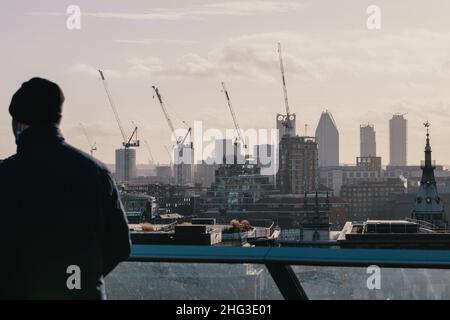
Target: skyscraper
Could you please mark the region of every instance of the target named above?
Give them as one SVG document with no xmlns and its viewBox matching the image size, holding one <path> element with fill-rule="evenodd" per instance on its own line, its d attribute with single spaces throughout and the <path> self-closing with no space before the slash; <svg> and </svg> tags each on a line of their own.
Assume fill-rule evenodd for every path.
<svg viewBox="0 0 450 320">
<path fill-rule="evenodd" d="M 116 180 L 120 182 L 127 182 L 136 177 L 136 150 L 129 148 L 123 148 L 115 150 L 115 172 Z"/>
<path fill-rule="evenodd" d="M 335 122 L 333 117 L 331 113 L 326 111 L 322 113 L 315 132 L 316 139 L 318 146 L 318 161 L 319 167 L 330 166 L 339 166 L 339 133 Z"/>
<path fill-rule="evenodd" d="M 389 124 L 390 158 L 390 165 L 395 166 L 407 166 L 407 120 L 405 119 L 403 114 L 394 114 L 392 118 L 390 119 Z"/>
<path fill-rule="evenodd" d="M 375 157 L 376 155 L 376 133 L 373 125 L 368 124 L 366 125 L 361 125 L 360 128 L 360 157 Z"/>
</svg>

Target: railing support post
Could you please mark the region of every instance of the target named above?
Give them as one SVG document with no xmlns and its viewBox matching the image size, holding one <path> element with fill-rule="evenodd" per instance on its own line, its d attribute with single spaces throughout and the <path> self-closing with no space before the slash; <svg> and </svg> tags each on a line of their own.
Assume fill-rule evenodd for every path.
<svg viewBox="0 0 450 320">
<path fill-rule="evenodd" d="M 286 300 L 308 300 L 307 295 L 302 286 L 298 278 L 295 274 L 290 265 L 283 264 L 279 263 L 267 263 L 266 266 L 273 279 L 281 293 Z"/>
</svg>

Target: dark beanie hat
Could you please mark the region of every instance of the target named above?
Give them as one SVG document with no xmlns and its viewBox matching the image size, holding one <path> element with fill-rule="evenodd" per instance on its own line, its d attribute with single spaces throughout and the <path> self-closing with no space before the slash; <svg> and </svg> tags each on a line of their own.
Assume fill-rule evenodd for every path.
<svg viewBox="0 0 450 320">
<path fill-rule="evenodd" d="M 39 78 L 33 78 L 23 84 L 13 96 L 9 109 L 9 111 L 14 120 L 30 125 L 39 125 L 55 123 L 59 123 L 62 115 L 62 107 L 64 100 L 64 96 L 62 91 L 57 84 L 45 79 Z"/>
</svg>

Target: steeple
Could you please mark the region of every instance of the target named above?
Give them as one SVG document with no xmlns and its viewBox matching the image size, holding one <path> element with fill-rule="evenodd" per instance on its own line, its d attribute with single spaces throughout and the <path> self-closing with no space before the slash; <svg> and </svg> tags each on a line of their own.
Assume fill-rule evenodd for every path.
<svg viewBox="0 0 450 320">
<path fill-rule="evenodd" d="M 422 172 L 422 176 L 419 189 L 414 202 L 414 208 L 412 212 L 412 218 L 429 222 L 437 226 L 441 226 L 445 224 L 444 217 L 444 206 L 437 189 L 434 173 L 435 166 L 432 160 L 431 154 L 430 137 L 429 130 L 430 124 L 427 120 L 424 124 L 426 131 L 425 160 L 421 166 Z"/>
<path fill-rule="evenodd" d="M 424 124 L 424 125 L 426 129 L 426 138 L 425 155 L 425 159 L 424 163 L 421 167 L 423 172 L 421 180 L 421 185 L 426 184 L 436 185 L 434 174 L 435 165 L 432 163 L 431 154 L 430 138 L 429 131 L 430 124 L 427 120 Z"/>
</svg>

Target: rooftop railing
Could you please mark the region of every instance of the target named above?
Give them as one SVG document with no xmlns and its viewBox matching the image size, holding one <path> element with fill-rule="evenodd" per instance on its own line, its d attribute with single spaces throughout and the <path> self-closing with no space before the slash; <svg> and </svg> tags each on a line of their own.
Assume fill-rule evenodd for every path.
<svg viewBox="0 0 450 320">
<path fill-rule="evenodd" d="M 153 245 L 134 245 L 130 259 L 127 263 L 139 263 L 161 265 L 158 269 L 163 275 L 170 272 L 168 265 L 188 266 L 193 265 L 230 265 L 261 265 L 267 272 L 273 280 L 274 286 L 278 288 L 282 298 L 296 300 L 309 298 L 302 282 L 316 280 L 318 274 L 299 277 L 298 267 L 308 268 L 310 273 L 324 267 L 335 267 L 327 269 L 336 270 L 342 267 L 363 267 L 376 266 L 380 268 L 398 269 L 399 273 L 394 277 L 407 279 L 409 289 L 415 278 L 406 277 L 404 269 L 450 269 L 450 251 L 440 250 L 373 249 L 306 248 L 254 247 L 249 248 L 237 247 L 189 246 Z M 206 269 L 196 274 L 211 278 L 224 276 L 231 267 L 225 267 L 220 273 L 208 276 Z M 442 277 L 442 279 L 432 280 L 438 284 L 448 277 L 448 273 L 433 273 L 432 277 Z M 337 281 L 349 282 L 349 275 L 339 275 L 338 277 L 332 276 Z M 195 268 L 188 267 L 186 274 L 193 273 Z M 429 283 L 431 277 L 428 273 L 424 276 Z M 225 281 L 225 286 L 231 283 L 233 281 Z M 172 277 L 176 276 L 176 272 L 172 272 Z M 433 293 L 436 297 L 436 290 L 432 289 Z M 183 279 L 184 283 L 191 280 Z M 389 285 L 391 279 L 385 283 Z M 251 274 L 259 274 L 257 271 Z M 230 271 L 231 276 L 234 271 Z M 152 279 L 157 279 L 157 275 Z M 201 285 L 201 280 L 197 287 Z M 338 285 L 336 290 L 340 290 Z"/>
</svg>

